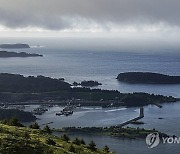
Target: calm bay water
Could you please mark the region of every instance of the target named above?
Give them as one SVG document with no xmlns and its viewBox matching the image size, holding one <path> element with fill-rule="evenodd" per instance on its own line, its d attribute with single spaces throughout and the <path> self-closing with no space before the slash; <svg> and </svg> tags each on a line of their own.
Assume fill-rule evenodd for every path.
<svg viewBox="0 0 180 154">
<path fill-rule="evenodd" d="M 75 110 L 73 115 L 68 117 L 64 116 L 58 116 L 54 115 L 59 111 L 62 110 L 62 107 L 57 106 L 50 108 L 47 112 L 42 115 L 37 116 L 38 120 L 37 121 L 41 127 L 44 127 L 46 123 L 52 123 L 48 125 L 53 128 L 58 128 L 74 126 L 88 127 L 95 126 L 95 127 L 102 126 L 107 126 L 116 125 L 125 121 L 133 118 L 139 115 L 139 108 L 116 108 L 106 109 L 89 107 L 79 108 Z M 70 133 L 69 135 L 72 139 L 76 137 L 84 139 L 88 144 L 92 140 L 94 140 L 99 148 L 103 148 L 106 144 L 107 145 L 118 154 L 145 154 L 143 153 L 152 154 L 160 154 L 158 153 L 168 154 L 172 152 L 174 154 L 179 154 L 180 144 L 165 144 L 161 143 L 153 149 L 148 149 L 147 144 L 146 146 L 145 140 L 140 139 L 138 140 L 122 139 L 106 136 L 87 134 L 74 134 Z M 153 105 L 151 105 L 144 107 L 145 117 L 140 120 L 146 124 L 142 125 L 128 125 L 134 127 L 140 127 L 150 129 L 154 128 L 162 132 L 172 135 L 180 136 L 179 127 L 180 129 L 180 118 L 179 114 L 180 108 L 180 102 L 175 103 L 168 103 L 163 105 L 163 108 L 159 108 Z M 38 105 L 35 105 L 26 107 L 26 111 L 30 111 L 34 108 L 38 107 Z M 59 136 L 63 134 L 58 132 L 54 134 Z"/>
<path fill-rule="evenodd" d="M 145 71 L 169 74 L 170 75 L 180 75 L 180 54 L 179 49 L 169 48 L 154 48 L 150 49 L 142 48 L 135 49 L 129 48 L 125 48 L 121 42 L 119 46 L 113 44 L 118 44 L 118 40 L 114 43 L 109 41 L 97 44 L 96 40 L 72 39 L 37 39 L 33 38 L 19 39 L 0 39 L 1 43 L 15 43 L 19 42 L 31 44 L 31 46 L 40 45 L 44 47 L 37 48 L 12 50 L 14 51 L 44 54 L 44 57 L 24 58 L 12 58 L 0 59 L 0 72 L 15 73 L 26 75 L 42 75 L 59 78 L 64 77 L 66 81 L 72 83 L 75 81 L 79 82 L 83 80 L 97 80 L 103 84 L 98 88 L 109 89 L 115 89 L 124 92 L 144 92 L 167 95 L 171 95 L 175 97 L 180 97 L 180 84 L 174 85 L 140 85 L 136 84 L 132 85 L 118 82 L 115 78 L 120 72 L 135 71 Z M 73 115 L 68 117 L 56 117 L 55 113 L 61 109 L 58 107 L 52 108 L 46 113 L 39 117 L 38 123 L 43 124 L 49 122 L 55 122 L 49 125 L 56 128 L 68 126 L 106 126 L 115 125 L 138 115 L 138 108 L 106 109 L 88 109 L 90 108 L 77 109 Z M 179 113 L 180 107 L 179 103 L 173 103 L 171 104 L 164 104 L 162 109 L 160 109 L 154 106 L 149 106 L 145 107 L 145 117 L 141 120 L 147 124 L 141 126 L 147 128 L 155 128 L 166 133 L 171 134 L 180 135 L 179 131 L 180 125 L 180 118 Z M 82 136 L 86 141 L 93 140 L 101 147 L 107 144 L 110 148 L 118 153 L 130 154 L 159 153 L 169 153 L 178 154 L 179 145 L 165 145 L 161 144 L 156 148 L 151 150 L 147 148 L 144 141 L 122 140 L 114 138 L 101 136 L 91 136 L 80 134 L 75 136 Z M 73 137 L 76 135 L 70 135 Z"/>
</svg>

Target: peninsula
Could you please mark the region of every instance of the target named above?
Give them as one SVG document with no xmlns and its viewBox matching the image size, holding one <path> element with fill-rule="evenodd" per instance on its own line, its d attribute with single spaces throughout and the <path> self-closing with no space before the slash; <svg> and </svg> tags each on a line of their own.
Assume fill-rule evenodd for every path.
<svg viewBox="0 0 180 154">
<path fill-rule="evenodd" d="M 135 84 L 180 84 L 180 76 L 173 76 L 156 73 L 148 72 L 124 72 L 126 73 L 121 73 L 117 76 L 117 80 L 123 82 Z"/>
<path fill-rule="evenodd" d="M 19 52 L 20 53 L 16 52 L 12 52 L 4 51 L 0 51 L 0 58 L 16 57 L 41 57 L 44 56 L 39 54 L 33 53 Z"/>
<path fill-rule="evenodd" d="M 29 48 L 31 47 L 27 44 L 24 44 L 19 43 L 15 44 L 0 44 L 0 48 L 5 49 L 16 49 L 25 48 Z"/>
<path fill-rule="evenodd" d="M 77 105 L 80 104 L 83 106 L 93 106 L 112 107 L 125 106 L 129 107 L 134 106 L 142 106 L 155 103 L 157 104 L 166 102 L 174 102 L 179 101 L 179 99 L 169 96 L 157 95 L 145 93 L 121 93 L 116 90 L 109 90 L 93 89 L 80 87 L 72 88 L 70 84 L 64 81 L 60 78 L 59 79 L 41 76 L 36 76 L 38 77 L 32 76 L 25 77 L 22 75 L 16 74 L 0 73 L 0 102 L 11 104 L 22 104 L 22 102 L 26 102 L 23 104 L 28 104 L 28 102 L 32 102 L 41 104 L 49 102 L 50 104 L 54 103 L 64 105 L 71 99 L 71 104 Z M 54 101 L 48 101 L 52 99 Z"/>
<path fill-rule="evenodd" d="M 159 132 L 158 131 L 154 129 L 150 130 L 152 129 L 137 128 L 133 128 L 129 127 L 126 128 L 114 126 L 109 126 L 111 127 L 65 127 L 61 129 L 53 130 L 56 132 L 71 133 L 75 134 L 76 133 L 93 134 L 99 135 L 103 135 L 115 137 L 121 138 L 136 139 L 142 139 L 146 138 L 147 135 L 151 133 L 158 132 L 160 136 L 167 137 L 168 135 L 164 133 Z"/>
</svg>

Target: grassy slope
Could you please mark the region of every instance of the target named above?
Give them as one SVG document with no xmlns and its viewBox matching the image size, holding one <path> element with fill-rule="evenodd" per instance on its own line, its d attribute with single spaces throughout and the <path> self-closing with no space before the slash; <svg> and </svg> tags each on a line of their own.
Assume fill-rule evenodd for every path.
<svg viewBox="0 0 180 154">
<path fill-rule="evenodd" d="M 57 137 L 51 135 L 45 134 L 42 131 L 23 127 L 17 127 L 0 124 L 0 153 L 7 154 L 34 154 L 68 154 L 73 153 L 69 151 L 70 144 L 71 146 L 72 144 L 75 149 L 75 153 L 84 154 L 104 154 L 106 153 L 101 150 L 93 151 L 89 150 L 87 145 L 81 145 L 79 146 L 74 144 L 70 141 L 66 142 Z M 46 142 L 47 138 L 48 140 L 49 138 L 56 142 L 56 145 L 48 145 Z"/>
</svg>

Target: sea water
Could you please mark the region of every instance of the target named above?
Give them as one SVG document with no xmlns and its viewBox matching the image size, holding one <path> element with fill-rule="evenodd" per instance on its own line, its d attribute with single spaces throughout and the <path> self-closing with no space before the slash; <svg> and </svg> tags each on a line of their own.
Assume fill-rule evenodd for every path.
<svg viewBox="0 0 180 154">
<path fill-rule="evenodd" d="M 117 75 L 122 72 L 135 71 L 143 71 L 161 73 L 172 75 L 180 75 L 180 55 L 179 48 L 170 47 L 142 48 L 129 48 L 124 46 L 116 40 L 103 40 L 102 42 L 98 39 L 66 38 L 58 38 L 54 39 L 50 38 L 8 38 L 4 39 L 0 38 L 1 43 L 27 43 L 33 48 L 27 49 L 12 49 L 7 51 L 27 52 L 43 54 L 43 57 L 13 58 L 0 58 L 0 72 L 9 73 L 18 73 L 26 76 L 31 75 L 41 75 L 59 78 L 63 77 L 68 83 L 79 82 L 86 80 L 95 80 L 103 84 L 97 88 L 118 90 L 121 92 L 145 92 L 158 94 L 169 95 L 176 97 L 180 97 L 180 84 L 168 85 L 155 85 L 133 84 L 134 85 L 118 82 L 116 79 Z M 55 114 L 61 108 L 55 107 L 50 109 L 47 113 L 43 114 L 37 122 L 41 124 L 45 123 L 52 122 L 51 127 L 59 128 L 67 126 L 106 126 L 115 125 L 138 115 L 138 108 L 118 109 L 85 109 L 77 110 L 73 116 L 65 117 L 56 117 Z M 76 135 L 71 134 L 71 137 L 82 137 L 87 141 L 94 140 L 100 148 L 101 147 L 107 144 L 110 148 L 118 153 L 130 154 L 157 153 L 167 153 L 179 154 L 179 145 L 166 145 L 160 144 L 156 149 L 148 149 L 143 140 L 125 140 L 108 137 L 92 135 L 90 136 L 82 134 Z M 145 107 L 145 116 L 142 120 L 145 124 L 138 127 L 151 128 L 155 128 L 165 133 L 179 135 L 180 121 L 179 113 L 180 107 L 179 103 L 173 103 L 169 104 L 164 104 L 162 109 L 155 106 L 149 106 Z"/>
</svg>

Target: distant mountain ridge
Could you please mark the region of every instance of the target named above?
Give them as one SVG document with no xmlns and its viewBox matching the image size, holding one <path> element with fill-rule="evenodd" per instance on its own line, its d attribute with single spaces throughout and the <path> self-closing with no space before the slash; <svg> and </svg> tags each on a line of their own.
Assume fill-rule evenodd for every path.
<svg viewBox="0 0 180 154">
<path fill-rule="evenodd" d="M 31 47 L 27 44 L 18 43 L 16 44 L 0 44 L 0 48 L 5 49 L 14 49 L 25 48 L 29 48 Z"/>
<path fill-rule="evenodd" d="M 122 82 L 137 84 L 139 83 L 144 84 L 180 84 L 180 76 L 173 76 L 162 74 L 150 72 L 124 72 L 126 73 L 121 73 L 117 76 L 117 80 L 121 81 Z"/>
</svg>

